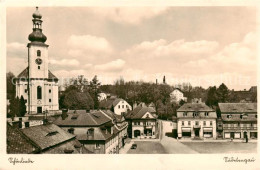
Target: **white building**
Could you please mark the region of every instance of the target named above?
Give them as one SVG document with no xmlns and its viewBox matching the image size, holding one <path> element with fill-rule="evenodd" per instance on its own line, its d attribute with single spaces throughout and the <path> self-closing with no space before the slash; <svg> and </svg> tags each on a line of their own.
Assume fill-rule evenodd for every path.
<svg viewBox="0 0 260 170">
<path fill-rule="evenodd" d="M 116 99 L 109 99 L 101 101 L 99 106 L 100 106 L 101 109 L 105 109 L 108 110 L 106 109 L 112 110 L 115 114 L 120 115 L 124 114 L 122 113 L 126 113 L 130 110 L 132 110 L 132 106 L 129 103 L 122 99 L 118 98 Z"/>
<path fill-rule="evenodd" d="M 187 97 L 184 97 L 184 93 L 179 89 L 177 88 L 173 90 L 170 94 L 171 102 L 175 102 L 178 103 L 182 100 L 186 102 L 187 102 Z"/>
<path fill-rule="evenodd" d="M 34 114 L 41 113 L 44 111 L 55 111 L 59 110 L 58 97 L 58 78 L 53 75 L 50 71 L 48 67 L 48 45 L 44 42 L 48 39 L 42 32 L 42 19 L 41 21 L 42 16 L 39 12 L 36 6 L 36 10 L 33 14 L 33 31 L 28 38 L 31 42 L 27 44 L 28 50 L 28 67 L 19 74 L 16 80 L 16 96 L 20 97 L 23 96 L 26 102 L 27 110 L 27 114 Z"/>
<path fill-rule="evenodd" d="M 201 103 L 186 103 L 177 110 L 177 129 L 178 137 L 181 138 L 185 137 L 192 138 L 211 138 L 216 139 L 216 119 L 217 117 L 216 112 L 206 105 L 207 104 Z"/>
<path fill-rule="evenodd" d="M 107 94 L 105 93 L 99 93 L 98 96 L 98 100 L 100 101 L 108 99 L 107 98 Z"/>
</svg>

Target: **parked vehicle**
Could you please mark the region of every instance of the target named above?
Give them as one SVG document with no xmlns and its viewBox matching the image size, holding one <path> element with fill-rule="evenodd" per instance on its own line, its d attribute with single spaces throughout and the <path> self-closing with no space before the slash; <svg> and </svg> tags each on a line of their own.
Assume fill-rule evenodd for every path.
<svg viewBox="0 0 260 170">
<path fill-rule="evenodd" d="M 137 148 L 137 144 L 132 144 L 131 149 L 136 149 Z"/>
</svg>

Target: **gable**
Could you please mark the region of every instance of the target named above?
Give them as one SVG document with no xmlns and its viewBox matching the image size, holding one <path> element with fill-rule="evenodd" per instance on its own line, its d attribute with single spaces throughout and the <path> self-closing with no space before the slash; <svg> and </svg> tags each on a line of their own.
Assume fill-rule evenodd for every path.
<svg viewBox="0 0 260 170">
<path fill-rule="evenodd" d="M 151 118 L 155 118 L 150 112 L 146 112 L 143 116 L 142 119 Z"/>
</svg>

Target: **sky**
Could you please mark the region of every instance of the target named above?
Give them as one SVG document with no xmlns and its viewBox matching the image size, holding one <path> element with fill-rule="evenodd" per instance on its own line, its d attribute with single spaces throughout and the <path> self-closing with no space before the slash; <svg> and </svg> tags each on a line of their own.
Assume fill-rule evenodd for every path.
<svg viewBox="0 0 260 170">
<path fill-rule="evenodd" d="M 201 86 L 205 88 L 212 86 L 218 86 L 223 82 L 231 89 L 240 90 L 247 89 L 257 84 L 257 56 L 256 7 L 222 7 L 217 7 L 39 7 L 43 22 L 43 33 L 48 37 L 46 42 L 49 46 L 49 69 L 61 80 L 83 74 L 90 81 L 96 74 L 102 84 L 112 84 L 122 76 L 126 82 L 131 80 L 153 82 L 157 79 L 160 84 L 165 74 L 167 84 L 173 85 L 184 82 L 190 82 L 192 86 Z M 27 67 L 27 50 L 28 36 L 32 31 L 32 14 L 36 9 L 32 7 L 8 7 L 7 12 L 6 26 L 7 34 L 7 72 L 12 71 L 16 76 Z"/>
</svg>

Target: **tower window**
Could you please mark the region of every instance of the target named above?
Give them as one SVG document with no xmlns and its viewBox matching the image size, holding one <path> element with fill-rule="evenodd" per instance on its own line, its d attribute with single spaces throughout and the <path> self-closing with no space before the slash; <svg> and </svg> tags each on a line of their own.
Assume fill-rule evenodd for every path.
<svg viewBox="0 0 260 170">
<path fill-rule="evenodd" d="M 49 99 L 49 102 L 51 102 L 51 99 Z"/>
<path fill-rule="evenodd" d="M 37 89 L 37 99 L 42 99 L 42 91 L 41 86 L 38 86 Z"/>
<path fill-rule="evenodd" d="M 40 66 L 38 66 L 38 69 L 40 69 Z"/>
<path fill-rule="evenodd" d="M 27 99 L 23 100 L 26 102 L 24 103 L 27 103 Z"/>
<path fill-rule="evenodd" d="M 27 89 L 25 89 L 24 92 L 27 93 Z"/>
<path fill-rule="evenodd" d="M 51 89 L 49 89 L 49 93 L 51 93 Z"/>
<path fill-rule="evenodd" d="M 41 51 L 39 50 L 37 50 L 37 56 L 40 57 L 41 55 Z"/>
</svg>

